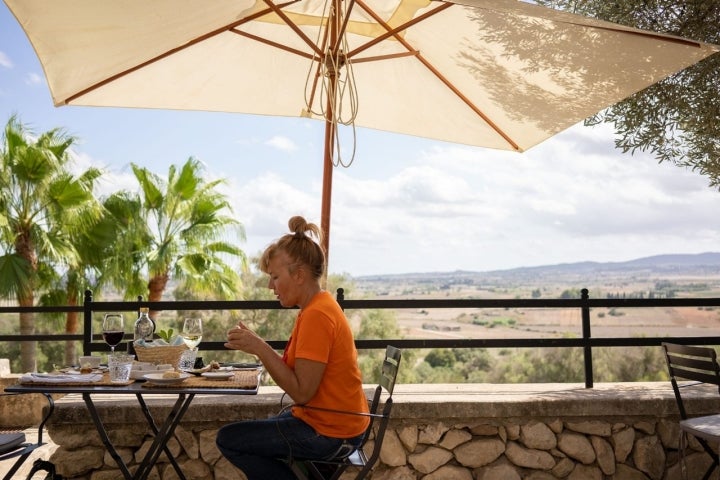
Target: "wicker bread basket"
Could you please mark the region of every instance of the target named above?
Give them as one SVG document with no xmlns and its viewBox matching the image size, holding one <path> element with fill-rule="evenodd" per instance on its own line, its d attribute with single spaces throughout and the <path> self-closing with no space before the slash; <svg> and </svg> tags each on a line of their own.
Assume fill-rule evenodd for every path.
<svg viewBox="0 0 720 480">
<path fill-rule="evenodd" d="M 167 345 L 148 347 L 141 345 L 134 345 L 137 360 L 141 362 L 147 362 L 155 364 L 169 364 L 177 367 L 182 352 L 186 350 L 187 346 L 183 344 L 181 345 Z"/>
</svg>

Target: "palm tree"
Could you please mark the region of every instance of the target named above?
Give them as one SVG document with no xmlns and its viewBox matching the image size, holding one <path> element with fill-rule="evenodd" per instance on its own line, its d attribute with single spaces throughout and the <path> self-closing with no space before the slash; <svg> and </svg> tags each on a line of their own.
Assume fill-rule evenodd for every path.
<svg viewBox="0 0 720 480">
<path fill-rule="evenodd" d="M 79 306 L 83 300 L 85 290 L 89 289 L 97 293 L 101 288 L 104 282 L 104 262 L 114 246 L 112 240 L 105 237 L 99 233 L 102 227 L 101 222 L 92 226 L 90 231 L 77 234 L 71 239 L 77 254 L 63 269 L 65 273 L 53 283 L 54 289 L 49 291 L 40 298 L 40 305 L 56 305 Z M 65 317 L 65 333 L 74 334 L 80 332 L 80 312 L 66 312 Z M 77 342 L 67 341 L 65 345 L 65 365 L 72 365 L 77 359 Z M 100 202 L 93 202 L 96 209 L 101 210 Z"/>
<path fill-rule="evenodd" d="M 101 172 L 93 167 L 75 177 L 69 170 L 71 158 L 70 151 L 75 139 L 57 128 L 36 136 L 13 115 L 6 124 L 0 149 L 0 245 L 4 249 L 0 260 L 0 296 L 16 298 L 19 306 L 34 306 L 36 291 L 48 285 L 48 279 L 55 276 L 56 270 L 74 262 L 78 256 L 72 238 L 85 232 L 97 219 L 98 211 L 91 188 Z M 21 342 L 21 369 L 32 372 L 36 367 L 36 342 Z M 21 335 L 26 335 L 35 333 L 34 314 L 27 312 L 19 313 Z"/>
<path fill-rule="evenodd" d="M 144 273 L 147 257 L 153 238 L 143 216 L 141 197 L 136 194 L 125 191 L 119 191 L 111 194 L 103 200 L 104 214 L 102 218 L 93 228 L 92 235 L 97 243 L 95 251 L 103 268 L 98 270 L 99 276 L 97 286 L 111 285 L 122 294 L 124 300 L 134 300 L 139 295 L 147 295 L 147 279 Z"/>
<path fill-rule="evenodd" d="M 224 240 L 225 234 L 235 231 L 236 239 L 245 240 L 244 229 L 236 220 L 222 213 L 232 211 L 226 197 L 215 190 L 224 180 L 206 181 L 202 176 L 202 169 L 199 161 L 191 156 L 179 170 L 173 164 L 169 169 L 167 181 L 145 169 L 132 163 L 133 171 L 140 185 L 141 197 L 140 217 L 145 229 L 128 236 L 133 239 L 150 238 L 147 249 L 143 252 L 149 280 L 147 284 L 148 297 L 150 301 L 160 301 L 171 278 L 181 283 L 184 289 L 191 289 L 199 296 L 211 292 L 214 297 L 229 298 L 237 294 L 240 284 L 237 266 L 233 267 L 228 261 L 232 258 L 239 260 L 241 269 L 246 268 L 246 258 L 244 252 L 229 241 Z"/>
</svg>

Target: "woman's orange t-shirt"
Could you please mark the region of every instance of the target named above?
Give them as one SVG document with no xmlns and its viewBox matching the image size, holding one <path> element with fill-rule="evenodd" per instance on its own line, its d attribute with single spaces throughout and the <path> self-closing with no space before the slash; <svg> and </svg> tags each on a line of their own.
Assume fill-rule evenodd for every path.
<svg viewBox="0 0 720 480">
<path fill-rule="evenodd" d="M 300 358 L 325 363 L 326 367 L 322 379 L 315 395 L 305 406 L 353 412 L 368 412 L 368 405 L 362 386 L 362 378 L 357 361 L 357 352 L 350 326 L 342 310 L 329 292 L 323 291 L 314 296 L 310 302 L 298 315 L 285 353 L 287 365 L 294 369 L 295 359 Z M 292 408 L 293 415 L 309 424 L 321 435 L 337 438 L 350 438 L 362 434 L 368 426 L 369 420 L 368 416 L 342 414 L 298 406 Z"/>
</svg>

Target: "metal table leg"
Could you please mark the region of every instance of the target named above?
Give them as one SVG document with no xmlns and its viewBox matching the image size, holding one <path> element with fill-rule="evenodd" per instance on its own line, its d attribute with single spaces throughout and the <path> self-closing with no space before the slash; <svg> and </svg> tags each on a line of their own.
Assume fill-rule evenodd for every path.
<svg viewBox="0 0 720 480">
<path fill-rule="evenodd" d="M 92 419 L 104 445 L 119 467 L 126 480 L 145 480 L 149 475 L 161 452 L 165 452 L 179 477 L 182 480 L 186 478 L 167 447 L 167 441 L 173 434 L 182 417 L 187 410 L 195 394 L 181 393 L 160 428 L 158 428 L 141 394 L 136 395 L 139 403 L 149 425 L 155 435 L 153 442 L 133 476 L 110 440 L 107 432 L 89 393 L 83 393 L 82 395 Z"/>
<path fill-rule="evenodd" d="M 141 394 L 137 394 L 137 399 L 146 418 L 149 425 L 155 434 L 155 438 L 150 448 L 143 459 L 136 473 L 137 478 L 143 480 L 148 476 L 153 465 L 155 465 L 162 451 L 164 451 L 175 470 L 180 480 L 187 480 L 169 449 L 166 442 L 173 436 L 175 429 L 188 408 L 194 397 L 194 393 L 188 395 L 181 393 L 162 426 L 158 428 L 150 412 L 148 407 Z"/>
<path fill-rule="evenodd" d="M 125 463 L 117 452 L 117 451 L 110 441 L 106 430 L 101 420 L 89 393 L 83 393 L 82 396 L 88 410 L 104 445 L 112 457 L 118 465 L 123 475 L 126 480 L 133 480 L 133 478 Z"/>
</svg>

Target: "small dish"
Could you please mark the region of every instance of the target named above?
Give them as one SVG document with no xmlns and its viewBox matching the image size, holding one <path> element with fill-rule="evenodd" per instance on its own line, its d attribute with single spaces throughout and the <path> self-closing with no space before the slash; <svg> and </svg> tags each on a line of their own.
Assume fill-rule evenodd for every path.
<svg viewBox="0 0 720 480">
<path fill-rule="evenodd" d="M 234 376 L 233 372 L 225 371 L 212 371 L 210 372 L 206 372 L 202 373 L 202 377 L 213 380 L 228 380 Z"/>
<path fill-rule="evenodd" d="M 60 370 L 60 372 L 65 374 L 72 375 L 82 375 L 91 374 L 102 373 L 106 370 L 104 370 L 100 368 L 95 368 L 90 371 L 83 371 L 79 369 L 73 368 L 66 368 L 68 369 L 64 369 Z"/>
<path fill-rule="evenodd" d="M 221 368 L 225 368 L 237 371 L 248 370 L 256 370 L 262 368 L 262 363 L 223 363 Z"/>
<path fill-rule="evenodd" d="M 80 356 L 78 362 L 80 367 L 89 366 L 90 368 L 97 369 L 102 362 L 102 358 L 99 356 Z"/>
<path fill-rule="evenodd" d="M 165 373 L 166 371 L 170 371 L 174 370 L 171 365 L 166 368 L 162 368 L 153 366 L 152 368 L 142 369 L 137 369 L 133 368 L 131 371 L 130 378 L 136 380 L 144 380 L 145 375 L 152 374 Z"/>
<path fill-rule="evenodd" d="M 186 379 L 190 377 L 190 374 L 184 373 L 180 373 L 180 376 L 176 378 L 164 378 L 164 373 L 160 372 L 161 373 L 149 373 L 144 375 L 143 378 L 149 382 L 161 385 L 170 385 L 182 383 Z"/>
</svg>

